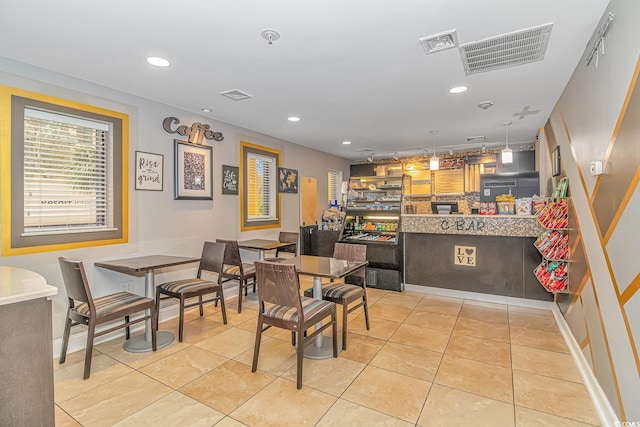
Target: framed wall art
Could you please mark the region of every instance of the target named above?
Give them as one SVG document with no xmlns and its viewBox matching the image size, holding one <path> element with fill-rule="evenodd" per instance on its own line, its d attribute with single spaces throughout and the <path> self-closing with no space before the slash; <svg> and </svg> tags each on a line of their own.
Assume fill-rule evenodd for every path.
<svg viewBox="0 0 640 427">
<path fill-rule="evenodd" d="M 202 145 L 198 145 L 178 140 L 174 140 L 174 182 L 175 190 L 174 199 L 189 199 L 193 200 L 198 199 L 209 200 L 213 200 L 212 183 L 212 179 L 213 151 L 211 146 Z"/>
<path fill-rule="evenodd" d="M 163 191 L 163 178 L 164 156 L 160 154 L 137 151 L 135 153 L 135 189 L 140 190 Z"/>
<path fill-rule="evenodd" d="M 561 165 L 560 148 L 561 147 L 557 146 L 553 149 L 552 154 L 552 175 L 553 177 L 561 175 Z"/>
<path fill-rule="evenodd" d="M 239 167 L 223 165 L 222 168 L 222 194 L 233 195 L 238 195 L 239 175 Z"/>
<path fill-rule="evenodd" d="M 279 177 L 278 182 L 278 191 L 281 193 L 298 193 L 298 171 L 293 169 L 283 168 L 279 167 L 278 170 Z"/>
</svg>

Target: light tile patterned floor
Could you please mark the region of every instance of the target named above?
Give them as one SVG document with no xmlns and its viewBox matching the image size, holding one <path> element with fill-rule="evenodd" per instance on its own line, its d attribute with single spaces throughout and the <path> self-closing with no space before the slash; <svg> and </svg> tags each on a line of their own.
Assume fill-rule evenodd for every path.
<svg viewBox="0 0 640 427">
<path fill-rule="evenodd" d="M 90 380 L 81 380 L 84 352 L 70 353 L 64 366 L 54 363 L 57 426 L 283 426 L 306 425 L 329 426 L 577 426 L 600 425 L 594 408 L 550 311 L 525 308 L 407 292 L 400 293 L 369 289 L 371 330 L 367 331 L 360 310 L 349 317 L 349 347 L 336 359 L 304 361 L 303 390 L 296 390 L 295 351 L 290 342 L 290 334 L 273 328 L 263 336 L 258 372 L 250 373 L 257 314 L 256 297 L 250 294 L 239 316 L 234 300 L 228 303 L 228 325 L 222 325 L 219 309 L 208 306 L 202 319 L 192 310 L 186 315 L 185 342 L 173 344 L 155 353 L 134 354 L 125 352 L 119 339 L 96 346 Z M 161 323 L 161 329 L 177 331 L 177 319 Z M 302 279 L 303 288 L 310 286 L 310 281 Z"/>
</svg>

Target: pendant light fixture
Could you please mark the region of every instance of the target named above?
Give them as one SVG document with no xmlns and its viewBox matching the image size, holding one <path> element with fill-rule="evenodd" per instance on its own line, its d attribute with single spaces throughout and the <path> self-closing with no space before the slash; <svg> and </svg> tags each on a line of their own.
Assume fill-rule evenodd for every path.
<svg viewBox="0 0 640 427">
<path fill-rule="evenodd" d="M 430 131 L 433 135 L 433 146 L 434 148 L 433 155 L 430 159 L 430 170 L 439 170 L 439 159 L 436 155 L 436 136 L 438 132 L 439 131 Z"/>
<path fill-rule="evenodd" d="M 502 150 L 501 155 L 501 160 L 503 164 L 509 164 L 513 163 L 513 150 L 509 148 L 508 143 L 508 126 L 511 125 L 511 122 L 504 122 L 505 130 L 505 148 Z"/>
</svg>

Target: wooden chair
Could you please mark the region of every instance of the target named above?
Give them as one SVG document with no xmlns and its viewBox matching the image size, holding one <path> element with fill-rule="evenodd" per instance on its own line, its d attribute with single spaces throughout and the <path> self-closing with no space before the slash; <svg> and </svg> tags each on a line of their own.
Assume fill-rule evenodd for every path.
<svg viewBox="0 0 640 427">
<path fill-rule="evenodd" d="M 229 240 L 217 239 L 216 242 L 222 243 L 226 243 L 226 248 L 222 271 L 223 282 L 231 280 L 238 280 L 238 313 L 240 313 L 242 308 L 242 290 L 247 297 L 247 288 L 253 283 L 253 290 L 255 293 L 255 278 L 256 276 L 254 264 L 243 263 L 241 257 L 237 240 Z M 248 282 L 251 278 L 251 283 Z"/>
<path fill-rule="evenodd" d="M 196 277 L 164 283 L 156 287 L 156 309 L 159 314 L 159 308 L 160 300 L 165 299 L 174 298 L 179 299 L 179 342 L 183 342 L 184 314 L 185 308 L 199 306 L 199 311 L 201 318 L 203 315 L 203 304 L 211 302 L 220 302 L 223 321 L 227 325 L 226 309 L 223 292 L 222 279 L 222 269 L 226 245 L 225 243 L 221 243 L 205 242 L 203 248 L 201 259 Z M 203 271 L 213 273 L 215 273 L 217 277 L 216 281 L 206 280 L 202 278 Z M 199 301 L 188 304 L 185 304 L 186 299 L 197 297 Z M 211 299 L 203 300 L 203 296 L 209 294 L 216 294 Z"/>
<path fill-rule="evenodd" d="M 71 326 L 82 325 L 88 326 L 88 330 L 83 379 L 89 378 L 90 373 L 94 338 L 114 331 L 121 328 L 126 328 L 126 339 L 130 339 L 130 325 L 150 319 L 153 326 L 157 323 L 157 313 L 155 304 L 152 298 L 145 297 L 126 292 L 121 292 L 93 299 L 82 261 L 73 261 L 60 257 L 59 262 L 65 287 L 69 301 L 59 362 L 61 365 L 65 362 Z M 119 319 L 124 319 L 124 323 L 96 332 L 96 326 Z M 152 327 L 152 349 L 156 352 L 157 346 L 155 328 Z M 129 316 L 140 312 L 144 313 L 144 316 L 131 321 Z M 145 314 L 145 310 L 149 310 L 149 314 Z"/>
<path fill-rule="evenodd" d="M 333 345 L 333 357 L 337 358 L 337 336 L 336 307 L 334 303 L 301 296 L 298 276 L 294 265 L 263 261 L 255 261 L 258 286 L 259 310 L 252 368 L 252 372 L 257 371 L 257 366 L 262 333 L 272 326 L 289 330 L 297 335 L 297 389 L 302 388 L 303 351 L 306 344 L 313 342 L 314 338 L 328 327 L 332 327 Z M 329 316 L 330 321 L 317 330 L 305 336 L 305 332 Z"/>
<path fill-rule="evenodd" d="M 271 261 L 276 262 L 281 260 L 284 258 L 279 258 L 280 252 L 291 253 L 295 256 L 297 255 L 297 245 L 299 237 L 299 232 L 280 232 L 278 239 L 281 242 L 291 243 L 295 243 L 295 244 L 281 248 L 276 249 L 275 257 L 264 259 L 267 261 Z"/>
<path fill-rule="evenodd" d="M 366 271 L 364 267 L 344 278 L 355 278 L 359 284 L 338 283 L 338 282 L 325 285 L 322 288 L 322 299 L 342 305 L 343 309 L 343 318 L 342 349 L 347 350 L 347 320 L 348 314 L 363 306 L 365 316 L 366 328 L 370 329 L 369 317 L 366 290 Z M 366 245 L 357 244 L 335 243 L 333 257 L 339 259 L 354 261 L 366 261 Z M 310 297 L 313 293 L 313 288 L 305 289 L 304 295 Z M 349 304 L 359 300 L 359 303 L 349 308 Z"/>
</svg>

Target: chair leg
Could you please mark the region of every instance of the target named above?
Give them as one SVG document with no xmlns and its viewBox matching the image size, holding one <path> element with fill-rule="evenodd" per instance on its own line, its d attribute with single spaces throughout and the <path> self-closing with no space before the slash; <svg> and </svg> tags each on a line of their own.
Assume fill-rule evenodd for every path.
<svg viewBox="0 0 640 427">
<path fill-rule="evenodd" d="M 345 350 L 347 349 L 347 339 L 348 329 L 347 325 L 348 311 L 348 304 L 347 300 L 342 300 L 343 325 L 342 342 L 342 349 Z"/>
<path fill-rule="evenodd" d="M 247 290 L 249 285 L 248 283 L 248 279 L 246 279 L 243 281 L 244 285 L 243 283 L 244 292 L 244 296 L 248 296 L 248 290 Z"/>
<path fill-rule="evenodd" d="M 238 299 L 238 313 L 241 313 L 242 305 L 242 301 L 243 295 L 242 297 L 243 281 L 241 280 L 239 280 Z M 246 292 L 246 287 L 245 290 Z"/>
<path fill-rule="evenodd" d="M 297 389 L 302 389 L 302 381 L 303 361 L 304 343 L 304 339 L 302 335 L 302 331 L 299 329 L 297 333 L 298 337 L 297 338 L 297 349 L 296 347 L 297 353 Z"/>
<path fill-rule="evenodd" d="M 363 304 L 364 312 L 365 316 L 366 328 L 368 331 L 370 329 L 370 325 L 368 308 L 368 304 L 366 294 L 366 290 L 365 293 L 363 297 L 364 305 Z"/>
<path fill-rule="evenodd" d="M 179 305 L 180 303 L 179 312 L 179 342 L 183 342 L 183 337 L 184 317 L 184 304 L 185 300 L 184 299 L 184 295 L 180 294 L 180 300 Z"/>
<path fill-rule="evenodd" d="M 61 364 L 65 363 L 69 339 L 72 320 L 69 317 L 69 309 L 68 311 L 63 334 L 63 338 L 59 362 Z"/>
<path fill-rule="evenodd" d="M 296 335 L 294 331 L 291 331 L 292 342 L 292 346 L 296 347 Z"/>
<path fill-rule="evenodd" d="M 84 373 L 83 378 L 88 379 L 90 375 L 91 366 L 92 358 L 93 344 L 95 332 L 95 325 L 93 322 L 89 322 L 87 336 L 87 341 L 85 353 L 85 358 Z"/>
<path fill-rule="evenodd" d="M 333 357 L 336 358 L 338 357 L 337 336 L 337 319 L 335 307 L 334 306 L 334 310 L 332 314 L 332 320 L 333 324 L 332 327 L 332 331 Z M 344 328 L 347 325 L 343 325 Z M 345 346 L 344 350 L 346 349 L 346 345 Z"/>
<path fill-rule="evenodd" d="M 126 338 L 126 340 L 129 340 L 130 338 L 130 327 L 128 324 L 125 328 Z M 126 315 L 128 316 L 125 316 L 125 322 L 127 325 L 130 321 L 130 316 Z"/>
<path fill-rule="evenodd" d="M 156 328 L 152 326 L 151 330 L 152 340 L 152 351 L 156 352 L 157 348 L 157 333 Z M 151 307 L 150 312 L 151 310 L 151 325 L 157 325 L 158 323 L 157 316 L 158 318 L 158 312 L 153 308 L 155 307 Z"/>
<path fill-rule="evenodd" d="M 220 301 L 222 316 L 223 320 L 223 324 L 227 324 L 227 318 L 226 309 L 223 292 L 221 287 L 217 294 Z M 216 306 L 218 302 L 218 300 L 217 299 L 216 302 Z"/>
<path fill-rule="evenodd" d="M 155 298 L 155 302 L 156 318 L 155 316 L 156 321 L 154 325 L 152 325 L 154 330 L 158 330 L 159 326 L 159 321 L 160 301 L 160 295 L 159 288 L 156 288 Z"/>
<path fill-rule="evenodd" d="M 198 296 L 199 304 L 199 309 L 200 317 L 203 317 L 203 305 L 202 301 L 203 301 L 202 295 L 200 295 Z"/>
<path fill-rule="evenodd" d="M 261 341 L 262 328 L 263 328 L 262 316 L 260 313 L 257 323 L 256 337 L 254 347 L 254 353 L 252 365 L 252 372 L 256 372 L 258 360 Z"/>
</svg>

